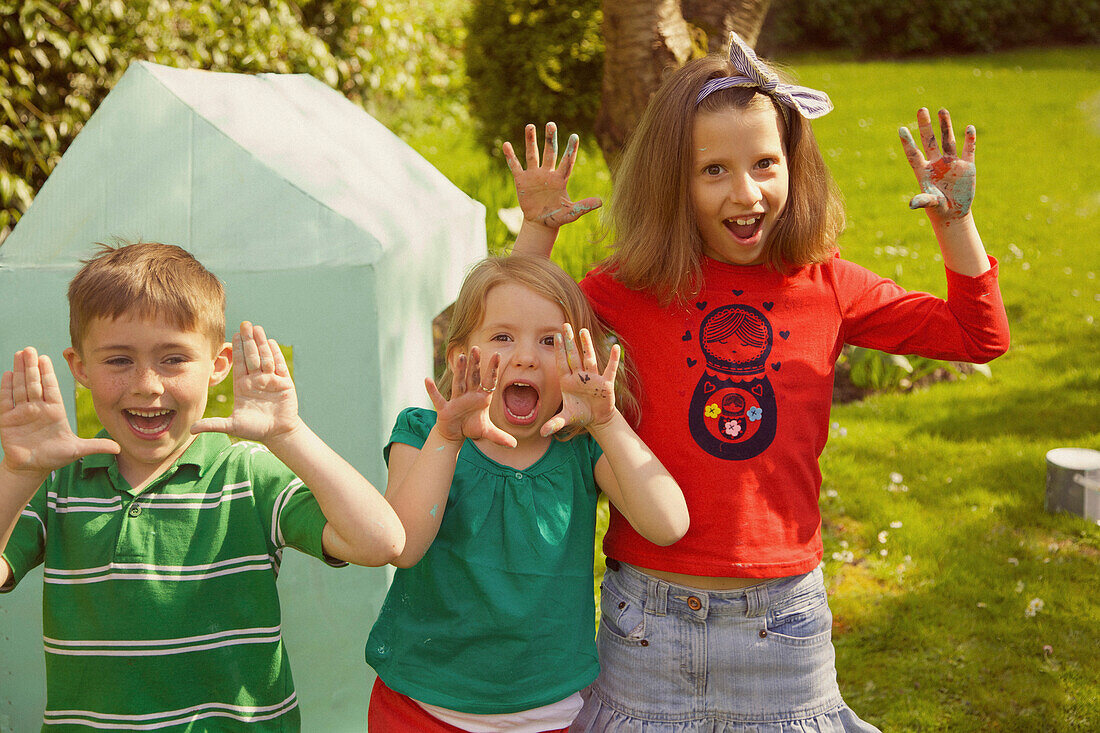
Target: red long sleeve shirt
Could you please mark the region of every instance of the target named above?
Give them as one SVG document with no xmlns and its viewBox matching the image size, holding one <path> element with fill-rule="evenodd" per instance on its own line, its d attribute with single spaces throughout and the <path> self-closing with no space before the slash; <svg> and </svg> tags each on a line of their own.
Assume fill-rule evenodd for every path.
<svg viewBox="0 0 1100 733">
<path fill-rule="evenodd" d="M 591 271 L 580 284 L 599 316 L 616 332 L 634 362 L 639 382 L 634 387 L 642 409 L 638 432 L 682 486 L 692 521 L 686 537 L 669 547 L 659 547 L 640 537 L 614 508 L 603 548 L 608 556 L 643 567 L 695 575 L 770 578 L 804 573 L 816 567 L 822 556 L 819 457 L 827 440 L 835 361 L 845 343 L 901 354 L 918 354 L 932 358 L 983 363 L 1005 352 L 1009 342 L 1007 319 L 997 283 L 997 265 L 977 278 L 947 271 L 948 299 L 908 290 L 840 257 L 783 275 L 761 266 L 728 265 L 708 258 L 703 262 L 704 288 L 688 305 L 661 306 L 651 294 L 626 288 L 604 269 Z"/>
</svg>

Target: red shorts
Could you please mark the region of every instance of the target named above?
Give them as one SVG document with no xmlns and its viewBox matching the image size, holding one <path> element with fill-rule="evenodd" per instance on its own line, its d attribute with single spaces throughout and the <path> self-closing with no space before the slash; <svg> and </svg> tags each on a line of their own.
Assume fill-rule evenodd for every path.
<svg viewBox="0 0 1100 733">
<path fill-rule="evenodd" d="M 377 678 L 372 691 L 368 711 L 368 728 L 371 733 L 465 733 L 464 731 L 431 715 L 412 699 L 392 690 Z M 551 733 L 568 733 L 566 728 Z"/>
</svg>

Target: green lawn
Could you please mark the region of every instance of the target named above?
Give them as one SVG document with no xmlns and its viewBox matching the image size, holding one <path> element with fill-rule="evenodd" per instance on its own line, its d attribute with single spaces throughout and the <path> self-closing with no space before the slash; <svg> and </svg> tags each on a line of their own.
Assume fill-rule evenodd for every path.
<svg viewBox="0 0 1100 733">
<path fill-rule="evenodd" d="M 915 62 L 837 62 L 827 57 L 783 59 L 805 84 L 827 90 L 838 109 L 815 123 L 816 135 L 846 198 L 849 225 L 840 242 L 845 256 L 911 288 L 946 294 L 938 248 L 923 214 L 906 209 L 916 184 L 897 143 L 898 125 L 914 126 L 917 106 L 949 107 L 958 128 L 973 123 L 978 128 L 978 193 L 974 209 L 987 249 L 1001 262 L 1001 285 L 1013 329 L 1013 349 L 992 365 L 992 379 L 977 375 L 907 395 L 883 395 L 834 408 L 832 438 L 822 458 L 826 572 L 832 600 L 840 685 L 853 709 L 885 730 L 1075 731 L 1100 730 L 1100 527 L 1077 517 L 1044 512 L 1045 452 L 1061 445 L 1100 449 L 1100 281 L 1100 49 L 1078 47 Z M 411 142 L 456 183 L 488 206 L 491 241 L 499 248 L 508 238 L 494 212 L 516 204 L 504 161 L 488 157 L 452 131 Z M 554 258 L 577 277 L 598 257 L 595 215 L 563 232 Z M 606 196 L 610 178 L 591 142 L 582 151 L 571 193 Z"/>
</svg>

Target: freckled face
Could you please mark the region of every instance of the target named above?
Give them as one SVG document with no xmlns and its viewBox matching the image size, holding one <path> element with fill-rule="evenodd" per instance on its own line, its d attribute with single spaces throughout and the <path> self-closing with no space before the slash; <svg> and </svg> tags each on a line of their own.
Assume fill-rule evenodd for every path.
<svg viewBox="0 0 1100 733">
<path fill-rule="evenodd" d="M 545 422 L 560 410 L 562 399 L 554 346 L 554 335 L 560 332 L 567 317 L 560 306 L 522 285 L 514 283 L 503 283 L 492 288 L 487 295 L 482 323 L 471 336 L 469 346 L 477 345 L 482 353 L 483 364 L 496 352 L 501 356 L 498 383 L 490 408 L 490 416 L 494 423 L 520 441 L 529 438 L 540 438 L 539 431 Z"/>
<path fill-rule="evenodd" d="M 693 164 L 690 177 L 690 196 L 706 255 L 722 262 L 739 265 L 760 264 L 763 260 L 763 253 L 787 202 L 789 191 L 789 168 L 782 138 L 778 112 L 770 105 L 764 108 L 732 109 L 697 114 L 693 130 Z"/>
<path fill-rule="evenodd" d="M 159 474 L 181 455 L 194 438 L 190 433 L 190 426 L 202 417 L 206 406 L 208 389 L 225 377 L 230 367 L 231 352 L 227 343 L 214 349 L 208 337 L 195 331 L 184 331 L 158 318 L 142 318 L 125 314 L 117 319 L 94 318 L 85 333 L 80 351 L 66 349 L 65 356 L 76 379 L 90 390 L 97 416 L 108 433 L 123 448 L 118 460 L 121 474 L 134 487 Z"/>
</svg>

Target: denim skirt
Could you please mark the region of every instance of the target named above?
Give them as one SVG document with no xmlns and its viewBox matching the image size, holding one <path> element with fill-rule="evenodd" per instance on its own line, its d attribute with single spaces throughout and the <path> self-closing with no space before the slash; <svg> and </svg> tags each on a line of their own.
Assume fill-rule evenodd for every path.
<svg viewBox="0 0 1100 733">
<path fill-rule="evenodd" d="M 787 733 L 811 731 L 878 731 L 875 727 L 859 719 L 842 700 L 836 680 L 835 655 L 831 640 L 832 618 L 820 568 L 804 575 L 768 580 L 747 588 L 724 591 L 705 591 L 673 584 L 649 576 L 628 565 L 612 561 L 602 584 L 601 621 L 597 639 L 601 668 L 599 677 L 585 692 L 585 705 L 570 731 L 590 733 Z"/>
</svg>

